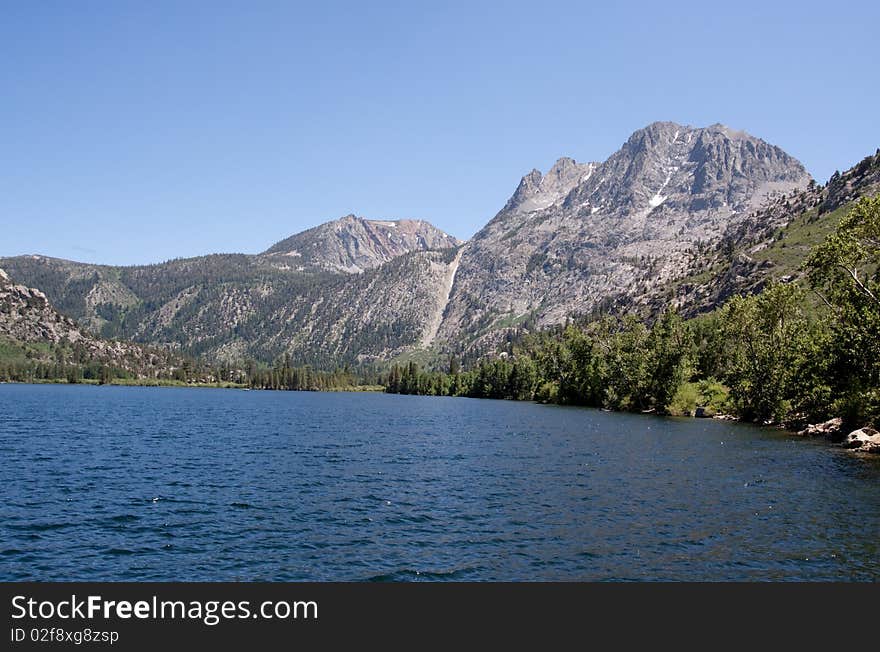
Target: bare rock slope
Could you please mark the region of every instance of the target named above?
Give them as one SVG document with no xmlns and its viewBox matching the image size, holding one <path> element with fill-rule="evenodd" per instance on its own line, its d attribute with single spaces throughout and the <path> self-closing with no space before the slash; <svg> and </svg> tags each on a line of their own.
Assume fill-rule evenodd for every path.
<svg viewBox="0 0 880 652">
<path fill-rule="evenodd" d="M 102 340 L 84 331 L 70 318 L 59 313 L 51 304 L 43 292 L 25 285 L 15 284 L 4 270 L 0 269 L 0 338 L 15 343 L 32 343 L 63 346 L 59 353 L 75 353 L 75 362 L 83 364 L 94 363 L 121 368 L 141 377 L 151 377 L 171 373 L 179 361 L 166 351 L 152 350 L 127 342 Z M 56 362 L 63 358 L 53 357 L 51 361 Z"/>
<path fill-rule="evenodd" d="M 356 273 L 375 268 L 401 255 L 416 251 L 443 249 L 458 246 L 461 242 L 425 221 L 417 220 L 401 220 L 395 221 L 367 220 L 350 214 L 337 220 L 323 224 L 285 239 L 269 248 L 263 255 L 286 257 L 293 268 L 303 270 L 310 267 L 348 273 Z"/>
<path fill-rule="evenodd" d="M 545 177 L 535 170 L 524 178 L 506 206 L 464 247 L 451 298 L 437 337 L 448 340 L 468 340 L 528 320 L 539 326 L 561 323 L 570 316 L 591 311 L 609 297 L 650 295 L 700 266 L 700 250 L 719 241 L 728 228 L 746 219 L 750 212 L 774 196 L 806 187 L 810 179 L 802 164 L 778 148 L 750 135 L 717 125 L 699 129 L 665 122 L 655 123 L 634 133 L 619 151 L 602 163 L 577 164 L 570 159 L 560 159 Z"/>
</svg>

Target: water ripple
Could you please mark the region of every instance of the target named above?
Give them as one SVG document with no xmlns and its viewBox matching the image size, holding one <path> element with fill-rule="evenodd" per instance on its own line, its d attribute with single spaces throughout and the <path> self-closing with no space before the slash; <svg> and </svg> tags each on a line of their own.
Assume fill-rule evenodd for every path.
<svg viewBox="0 0 880 652">
<path fill-rule="evenodd" d="M 708 420 L 676 420 L 520 403 L 361 394 L 332 394 L 106 387 L 0 385 L 0 482 L 5 489 L 0 508 L 0 580 L 460 581 L 481 580 L 879 580 L 880 570 L 875 539 L 880 529 L 880 460 L 854 457 L 821 443 L 796 440 L 781 433 Z"/>
</svg>

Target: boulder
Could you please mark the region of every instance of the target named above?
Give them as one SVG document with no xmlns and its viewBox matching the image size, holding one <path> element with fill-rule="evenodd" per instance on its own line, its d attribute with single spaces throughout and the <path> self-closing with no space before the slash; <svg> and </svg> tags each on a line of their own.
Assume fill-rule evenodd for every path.
<svg viewBox="0 0 880 652">
<path fill-rule="evenodd" d="M 861 452 L 880 453 L 880 432 L 872 428 L 865 427 L 854 431 L 848 434 L 842 445 L 847 448 L 857 450 Z"/>
<path fill-rule="evenodd" d="M 842 418 L 838 417 L 822 423 L 809 425 L 804 429 L 796 433 L 800 436 L 832 436 L 838 433 L 842 426 L 843 422 Z"/>
</svg>

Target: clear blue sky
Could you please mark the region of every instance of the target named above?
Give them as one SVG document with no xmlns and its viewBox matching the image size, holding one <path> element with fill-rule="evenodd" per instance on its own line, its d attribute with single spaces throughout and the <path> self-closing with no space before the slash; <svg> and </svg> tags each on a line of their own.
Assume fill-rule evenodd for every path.
<svg viewBox="0 0 880 652">
<path fill-rule="evenodd" d="M 466 239 L 495 214 L 531 167 L 546 170 L 558 156 L 603 161 L 636 129 L 658 119 L 704 126 L 718 121 L 766 139 L 800 159 L 820 182 L 880 146 L 880 92 L 877 45 L 880 10 L 876 2 L 595 2 L 228 2 L 0 1 L 0 255 L 38 253 L 92 262 L 135 264 L 214 252 L 257 252 L 292 233 L 351 212 L 373 219 L 422 218 Z"/>
</svg>

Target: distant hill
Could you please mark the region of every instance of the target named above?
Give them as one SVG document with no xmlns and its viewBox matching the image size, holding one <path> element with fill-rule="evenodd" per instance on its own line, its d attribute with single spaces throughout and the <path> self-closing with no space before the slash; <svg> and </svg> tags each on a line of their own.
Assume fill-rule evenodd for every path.
<svg viewBox="0 0 880 652">
<path fill-rule="evenodd" d="M 270 362 L 284 353 L 291 353 L 299 363 L 323 366 L 388 358 L 420 345 L 439 320 L 445 303 L 459 241 L 423 221 L 373 221 L 347 216 L 286 239 L 259 255 L 219 254 L 144 266 L 118 267 L 87 264 L 35 255 L 1 259 L 12 274 L 43 289 L 61 311 L 81 322 L 94 334 L 149 344 L 170 345 L 211 360 L 234 361 L 249 359 Z"/>
<path fill-rule="evenodd" d="M 182 363 L 182 358 L 169 352 L 125 342 L 103 340 L 83 331 L 72 319 L 61 314 L 54 309 L 43 292 L 23 285 L 15 284 L 6 272 L 0 268 L 0 379 L 9 372 L 8 367 L 16 366 L 32 368 L 39 364 L 61 367 L 111 367 L 137 378 L 170 377 Z"/>
<path fill-rule="evenodd" d="M 418 220 L 404 220 L 390 221 L 370 220 L 348 215 L 337 220 L 328 222 L 285 239 L 269 248 L 264 255 L 287 257 L 286 265 L 298 270 L 315 269 L 351 273 L 357 273 L 378 267 L 398 256 L 417 251 L 445 249 L 463 244 L 458 239 L 443 232 L 427 222 Z"/>
</svg>

